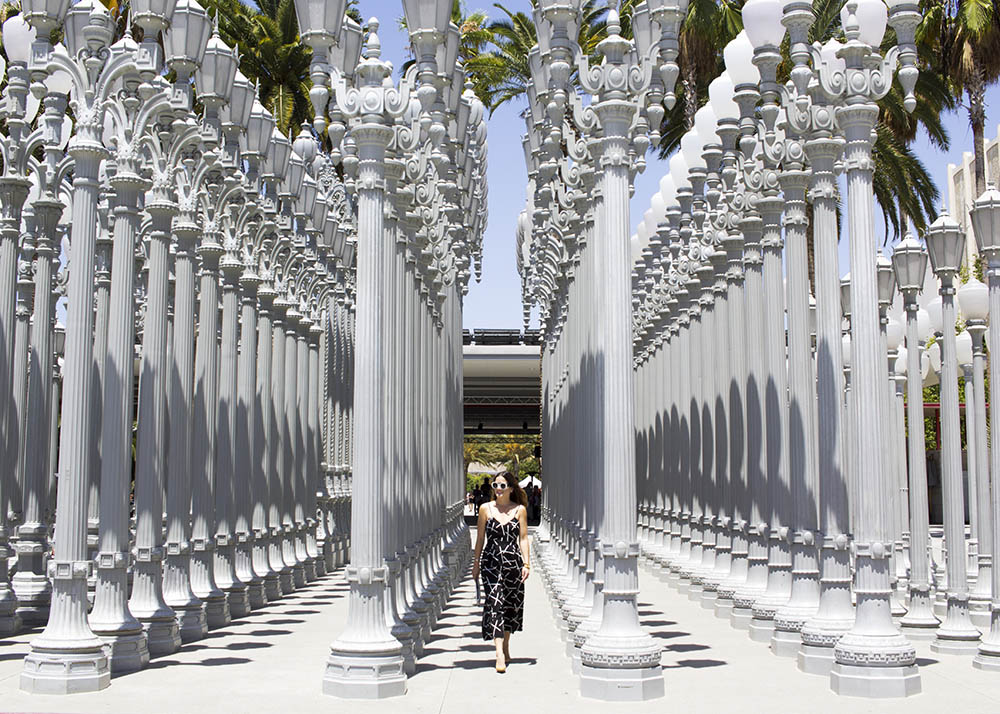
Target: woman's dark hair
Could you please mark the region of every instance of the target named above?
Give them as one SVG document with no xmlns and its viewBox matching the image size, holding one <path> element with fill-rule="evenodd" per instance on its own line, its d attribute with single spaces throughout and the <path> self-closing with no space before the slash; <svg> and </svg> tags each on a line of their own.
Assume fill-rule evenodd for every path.
<svg viewBox="0 0 1000 714">
<path fill-rule="evenodd" d="M 505 471 L 495 475 L 494 479 L 502 477 L 506 482 L 510 488 L 510 500 L 515 503 L 527 508 L 528 504 L 528 500 L 524 491 L 518 483 L 514 476 L 509 472 Z M 494 490 L 493 495 L 493 500 L 496 500 L 496 493 Z"/>
</svg>

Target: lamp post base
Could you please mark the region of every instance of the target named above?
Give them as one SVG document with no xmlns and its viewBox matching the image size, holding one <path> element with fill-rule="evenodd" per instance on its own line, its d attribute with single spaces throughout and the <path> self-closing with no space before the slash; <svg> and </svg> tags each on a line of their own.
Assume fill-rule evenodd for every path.
<svg viewBox="0 0 1000 714">
<path fill-rule="evenodd" d="M 612 702 L 645 701 L 664 697 L 664 683 L 662 669 L 660 665 L 637 668 L 598 668 L 580 662 L 580 690 L 581 696 L 592 699 Z"/>
<path fill-rule="evenodd" d="M 404 668 L 404 659 L 401 652 L 350 653 L 333 651 L 328 659 L 323 680 L 323 694 L 346 699 L 382 699 L 405 695 L 407 689 Z M 398 643 L 394 643 L 399 650 Z"/>
<path fill-rule="evenodd" d="M 109 666 L 112 674 L 126 673 L 141 670 L 149 663 L 150 653 L 147 644 L 146 634 L 140 629 L 135 631 L 116 633 L 112 635 L 94 632 L 110 649 Z"/>
<path fill-rule="evenodd" d="M 26 656 L 20 682 L 20 690 L 35 694 L 73 694 L 99 691 L 109 686 L 111 674 L 108 659 L 105 654 L 103 643 L 96 639 L 84 641 L 76 641 L 72 649 L 63 647 L 49 649 L 35 641 L 32 646 L 32 651 Z"/>
<path fill-rule="evenodd" d="M 838 695 L 868 698 L 899 698 L 911 696 L 921 692 L 920 674 L 916 665 L 885 667 L 878 666 L 848 665 L 835 662 L 832 667 L 830 675 L 831 690 Z"/>
</svg>

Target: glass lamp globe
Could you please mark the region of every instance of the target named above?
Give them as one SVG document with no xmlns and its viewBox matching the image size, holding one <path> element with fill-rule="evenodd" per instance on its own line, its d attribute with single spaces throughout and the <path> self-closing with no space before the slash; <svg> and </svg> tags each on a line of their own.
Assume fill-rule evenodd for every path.
<svg viewBox="0 0 1000 714">
<path fill-rule="evenodd" d="M 668 209 L 680 205 L 676 200 L 676 188 L 673 177 L 671 173 L 666 173 L 661 179 L 659 184 L 660 194 L 663 198 Z"/>
<path fill-rule="evenodd" d="M 72 79 L 68 72 L 62 69 L 58 69 L 47 75 L 44 81 L 46 89 L 49 93 L 55 94 L 68 95 L 72 88 Z"/>
<path fill-rule="evenodd" d="M 920 365 L 922 382 L 926 380 L 930 372 L 931 364 L 929 354 L 925 351 L 921 353 Z"/>
<path fill-rule="evenodd" d="M 824 65 L 834 72 L 838 72 L 843 73 L 846 69 L 846 61 L 837 55 L 838 52 L 844 45 L 836 39 L 830 39 L 821 47 L 821 57 Z"/>
<path fill-rule="evenodd" d="M 2 28 L 2 37 L 4 49 L 7 55 L 7 59 L 12 63 L 27 64 L 31 53 L 31 46 L 35 39 L 36 31 L 25 20 L 21 15 L 14 15 L 4 22 Z"/>
<path fill-rule="evenodd" d="M 649 233 L 645 222 L 640 222 L 636 229 L 637 246 L 640 251 L 648 244 L 649 238 Z"/>
<path fill-rule="evenodd" d="M 886 324 L 887 347 L 890 352 L 897 351 L 903 339 L 903 324 L 891 316 Z"/>
<path fill-rule="evenodd" d="M 652 219 L 654 228 L 665 218 L 666 204 L 664 199 L 659 191 L 652 196 L 651 203 Z"/>
<path fill-rule="evenodd" d="M 677 189 L 690 189 L 691 185 L 688 176 L 688 165 L 682 153 L 678 151 L 670 158 L 668 165 L 670 169 L 670 174 Z"/>
<path fill-rule="evenodd" d="M 918 339 L 922 342 L 926 342 L 932 334 L 931 329 L 931 325 L 929 312 L 923 308 L 919 308 L 917 311 L 917 325 Z"/>
<path fill-rule="evenodd" d="M 942 304 L 941 296 L 937 296 L 928 303 L 926 308 L 929 318 L 929 322 L 930 328 L 933 334 L 941 334 L 943 325 Z"/>
<path fill-rule="evenodd" d="M 727 71 L 736 87 L 747 84 L 756 85 L 760 79 L 759 71 L 752 61 L 754 48 L 744 29 L 731 41 L 724 48 L 724 61 Z"/>
<path fill-rule="evenodd" d="M 971 335 L 967 330 L 963 330 L 956 335 L 956 355 L 958 363 L 960 367 L 967 367 L 972 365 L 973 359 L 973 343 Z"/>
<path fill-rule="evenodd" d="M 899 347 L 898 354 L 894 364 L 894 374 L 905 377 L 908 373 L 907 368 L 907 362 L 908 354 L 905 347 Z"/>
<path fill-rule="evenodd" d="M 710 104 L 706 104 L 698 109 L 695 115 L 695 128 L 704 145 L 717 144 L 721 144 L 721 140 L 716 131 L 718 123 L 717 116 Z"/>
<path fill-rule="evenodd" d="M 882 41 L 888 20 L 888 12 L 883 0 L 858 0 L 855 13 L 860 31 L 859 36 L 860 41 L 874 48 L 878 48 Z M 842 25 L 847 26 L 850 14 L 847 3 L 841 10 L 841 17 Z"/>
<path fill-rule="evenodd" d="M 707 165 L 702 155 L 704 146 L 704 142 L 697 132 L 697 128 L 689 131 L 681 138 L 681 151 L 688 167 L 692 169 L 706 169 Z"/>
<path fill-rule="evenodd" d="M 782 24 L 783 6 L 781 0 L 750 0 L 742 7 L 742 17 L 746 33 L 752 45 L 756 49 L 766 47 L 779 47 L 785 35 L 785 28 Z"/>
<path fill-rule="evenodd" d="M 941 370 L 941 361 L 940 342 L 935 342 L 926 348 L 925 353 L 928 358 L 930 369 L 932 369 L 935 374 L 940 374 Z"/>
<path fill-rule="evenodd" d="M 718 119 L 739 119 L 740 114 L 739 107 L 734 100 L 734 86 L 733 81 L 726 70 L 709 84 L 709 102 Z"/>
<path fill-rule="evenodd" d="M 957 292 L 958 300 L 962 314 L 969 320 L 986 321 L 989 316 L 989 292 L 986 285 L 973 276 Z"/>
</svg>

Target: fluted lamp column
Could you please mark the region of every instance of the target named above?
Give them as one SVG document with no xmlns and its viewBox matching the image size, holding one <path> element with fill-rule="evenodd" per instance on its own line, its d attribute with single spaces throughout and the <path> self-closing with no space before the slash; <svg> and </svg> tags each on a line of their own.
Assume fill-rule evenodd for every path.
<svg viewBox="0 0 1000 714">
<path fill-rule="evenodd" d="M 381 530 L 386 527 L 384 485 L 391 447 L 382 440 L 388 415 L 384 395 L 384 351 L 386 322 L 380 304 L 380 284 L 388 274 L 394 249 L 391 236 L 384 230 L 385 152 L 392 138 L 391 117 L 400 116 L 409 104 L 409 91 L 405 84 L 398 90 L 387 83 L 391 69 L 381 58 L 377 19 L 369 20 L 369 32 L 365 55 L 357 69 L 357 88 L 348 88 L 340 77 L 336 85 L 336 103 L 345 114 L 360 116 L 360 123 L 352 131 L 358 146 L 358 183 L 357 329 L 355 371 L 355 443 L 351 538 L 352 552 L 347 574 L 351 590 L 346 629 L 332 644 L 323 681 L 323 693 L 348 698 L 383 698 L 405 694 L 406 686 L 401 645 L 390 633 L 385 620 L 386 572 L 384 545 Z"/>
<path fill-rule="evenodd" d="M 70 270 L 61 423 L 75 427 L 60 429 L 60 471 L 56 510 L 57 529 L 49 572 L 53 588 L 49 618 L 43 633 L 31 641 L 31 652 L 26 656 L 20 682 L 21 690 L 38 693 L 62 694 L 101 690 L 110 683 L 109 663 L 102 642 L 94 635 L 87 621 L 87 578 L 93 566 L 86 553 L 86 525 L 89 467 L 93 437 L 91 425 L 93 361 L 92 350 L 94 271 L 100 162 L 108 155 L 102 141 L 106 95 L 116 78 L 128 71 L 134 60 L 125 52 L 106 62 L 99 72 L 84 71 L 67 55 L 49 52 L 47 65 L 66 64 L 76 83 L 70 104 L 76 116 L 90 116 L 92 120 L 78 123 L 67 152 L 75 160 L 72 207 Z M 82 51 L 83 28 L 87 27 L 87 48 L 78 61 L 94 65 L 95 53 L 105 48 L 112 38 L 110 17 L 102 5 L 85 0 L 66 13 L 68 2 L 42 8 L 26 2 L 21 10 L 44 39 L 66 16 L 65 39 L 72 46 Z M 93 91 L 99 86 L 108 87 L 102 92 Z"/>
</svg>

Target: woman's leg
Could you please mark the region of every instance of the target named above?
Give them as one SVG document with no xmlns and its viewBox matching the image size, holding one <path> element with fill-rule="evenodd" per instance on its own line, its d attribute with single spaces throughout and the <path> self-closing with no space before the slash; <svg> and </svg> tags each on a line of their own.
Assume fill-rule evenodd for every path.
<svg viewBox="0 0 1000 714">
<path fill-rule="evenodd" d="M 506 663 L 504 655 L 506 647 L 505 648 L 506 637 L 504 638 L 494 638 L 496 659 L 496 668 L 501 671 L 505 669 Z"/>
<path fill-rule="evenodd" d="M 506 662 L 510 663 L 511 659 L 509 648 L 509 644 L 511 633 L 506 631 L 505 630 L 503 640 L 503 654 Z"/>
</svg>

